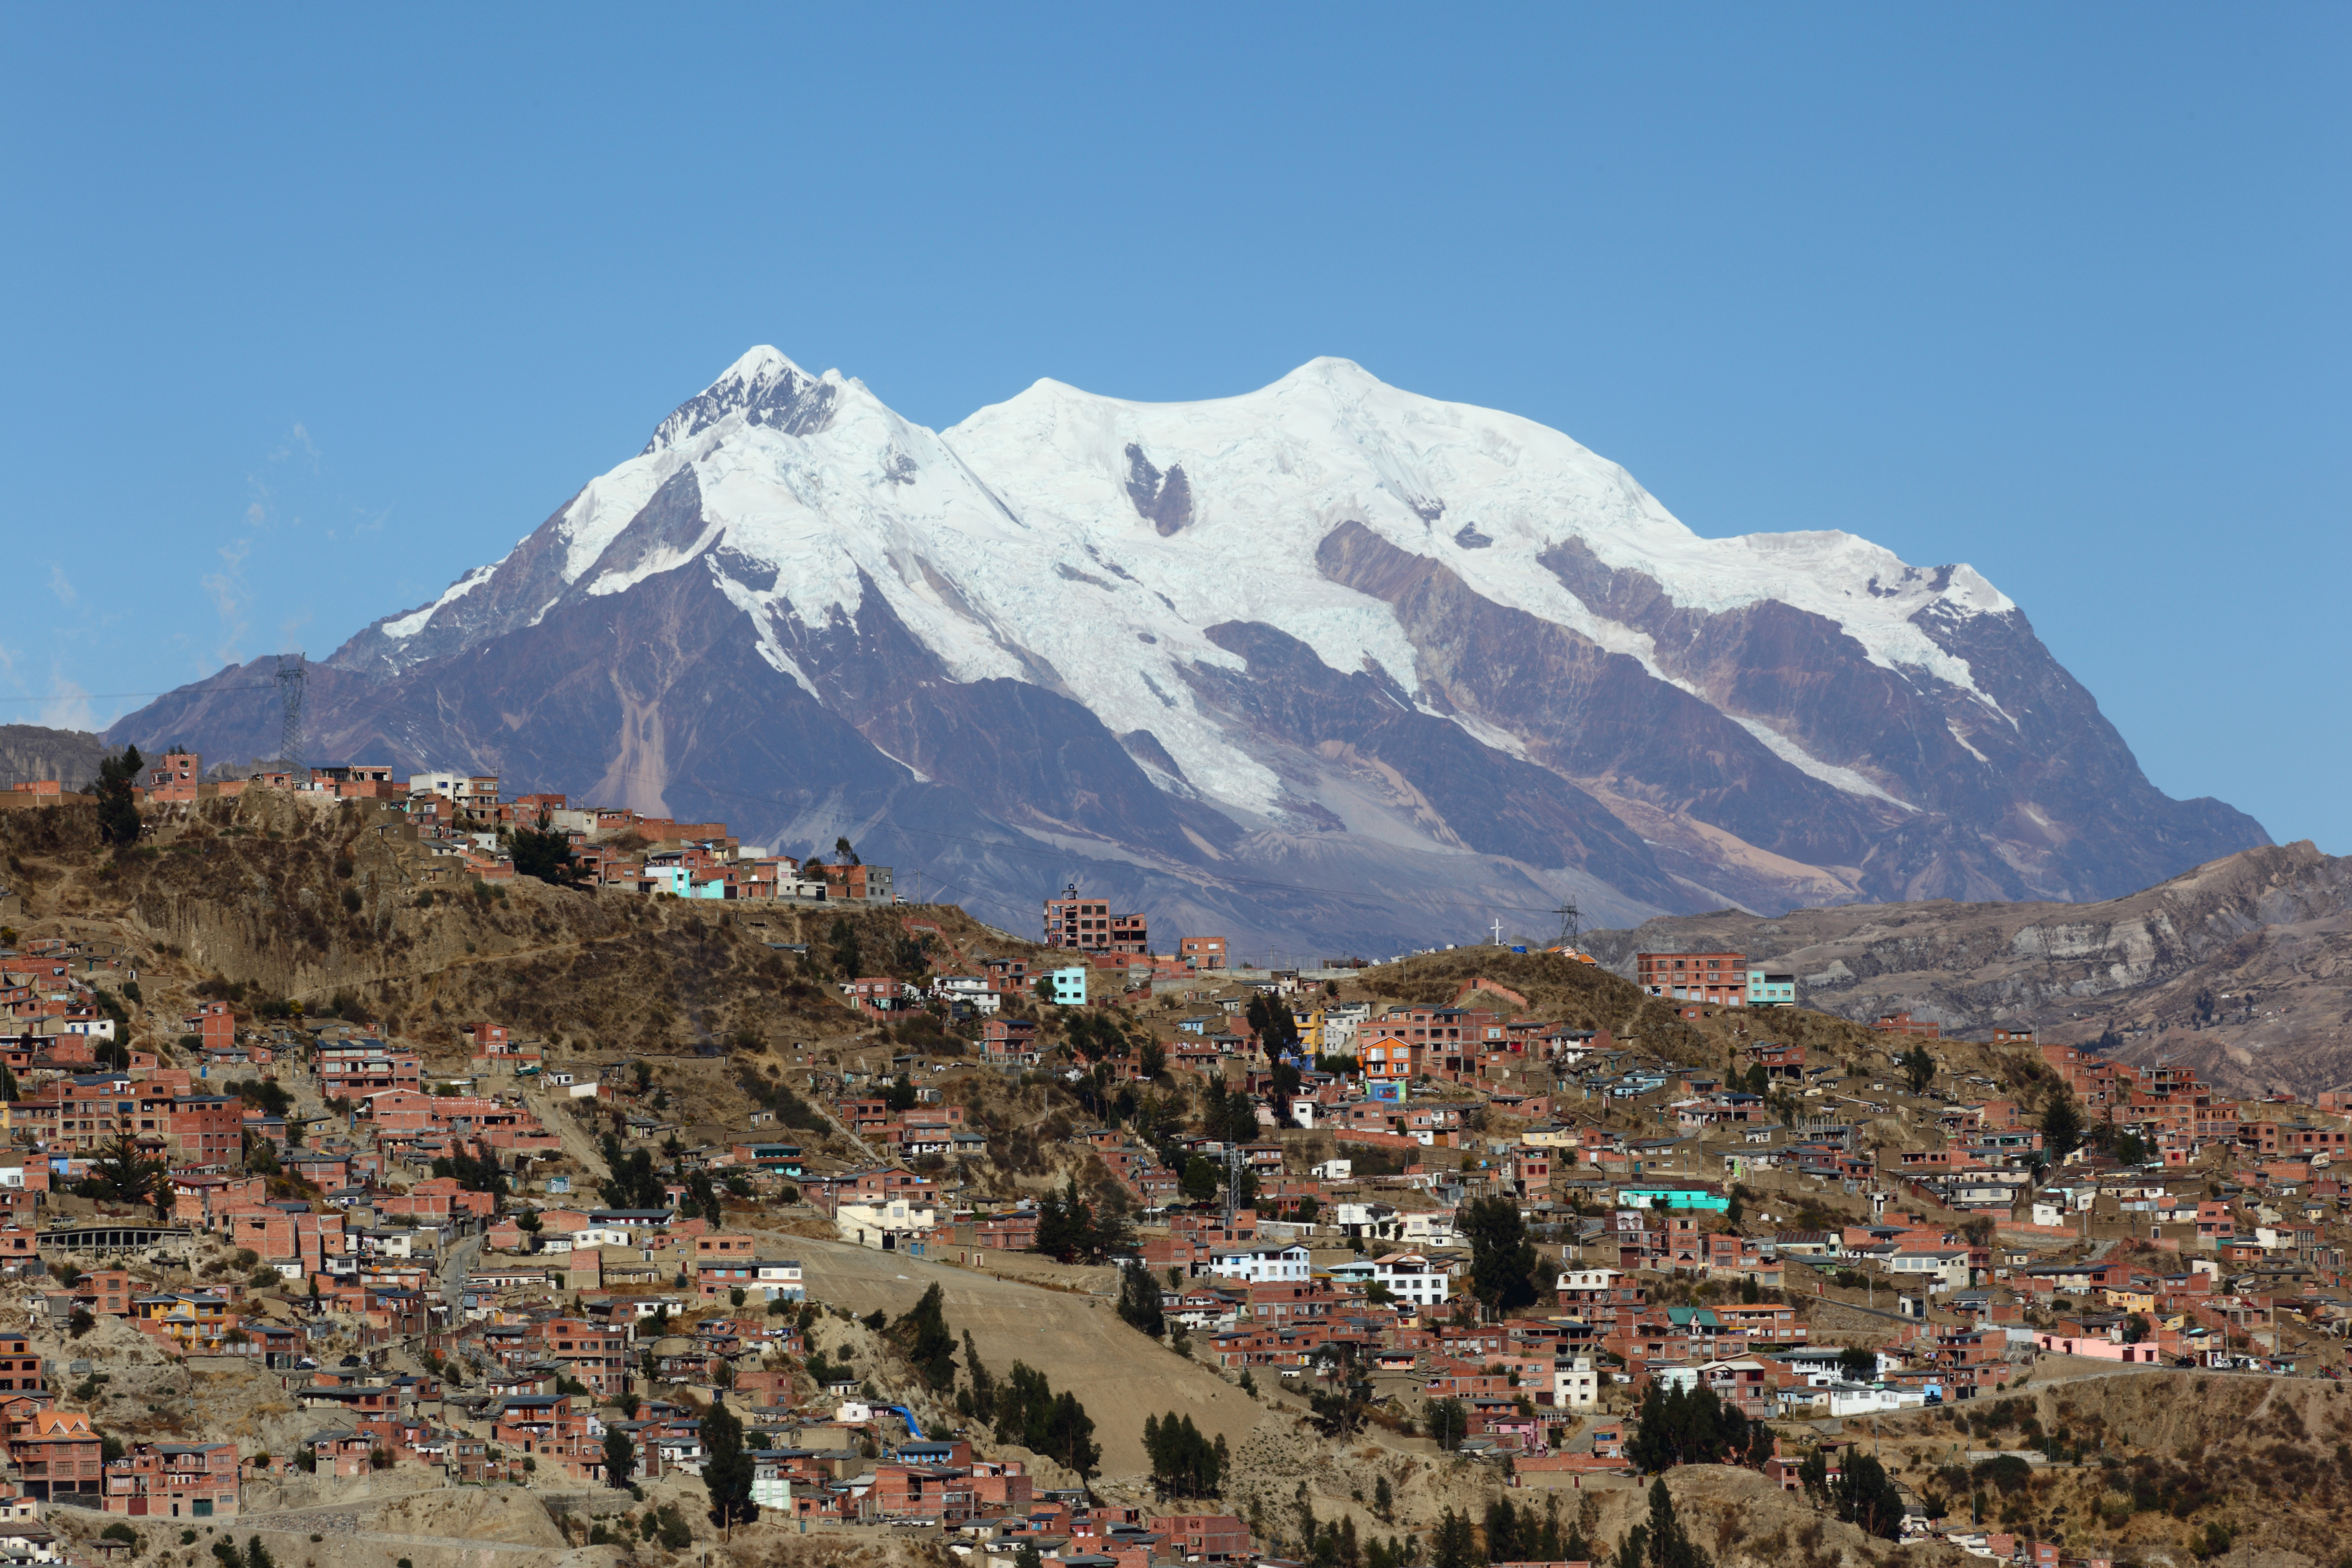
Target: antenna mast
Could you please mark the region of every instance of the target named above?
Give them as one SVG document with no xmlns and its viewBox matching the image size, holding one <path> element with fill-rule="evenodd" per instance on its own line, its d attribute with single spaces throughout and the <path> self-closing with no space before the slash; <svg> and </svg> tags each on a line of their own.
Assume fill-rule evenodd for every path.
<svg viewBox="0 0 2352 1568">
<path fill-rule="evenodd" d="M 303 784 L 302 755 L 305 744 L 303 710 L 305 674 L 303 655 L 299 651 L 279 656 L 276 675 L 282 704 L 281 761 L 293 784 Z"/>
</svg>

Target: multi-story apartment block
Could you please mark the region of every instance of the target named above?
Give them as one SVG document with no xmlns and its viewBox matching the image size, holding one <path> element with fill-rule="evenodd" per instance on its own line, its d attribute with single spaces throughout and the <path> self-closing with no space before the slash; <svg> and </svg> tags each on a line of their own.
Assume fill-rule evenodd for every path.
<svg viewBox="0 0 2352 1568">
<path fill-rule="evenodd" d="M 1139 913 L 1113 915 L 1108 903 L 1080 897 L 1073 884 L 1059 897 L 1045 900 L 1043 907 L 1043 943 L 1048 947 L 1069 948 L 1089 952 L 1142 954 L 1149 952 L 1147 917 Z"/>
<path fill-rule="evenodd" d="M 1747 1006 L 1750 980 L 1744 953 L 1727 952 L 1695 953 L 1636 953 L 1637 982 L 1649 995 L 1726 1006 Z"/>
<path fill-rule="evenodd" d="M 1228 967 L 1228 953 L 1227 940 L 1223 937 L 1196 936 L 1181 938 L 1180 942 L 1179 959 L 1197 970 L 1221 970 Z"/>
</svg>

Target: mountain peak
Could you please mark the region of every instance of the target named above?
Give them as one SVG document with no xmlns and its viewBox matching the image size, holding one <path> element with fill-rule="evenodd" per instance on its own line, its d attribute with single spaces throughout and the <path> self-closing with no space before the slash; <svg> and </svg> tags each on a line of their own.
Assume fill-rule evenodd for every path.
<svg viewBox="0 0 2352 1568">
<path fill-rule="evenodd" d="M 1312 359 L 1280 378 L 1274 385 L 1309 381 L 1331 384 L 1347 384 L 1385 386 L 1385 383 L 1357 362 L 1342 357 L 1324 355 Z"/>
<path fill-rule="evenodd" d="M 770 426 L 798 436 L 822 430 L 829 424 L 837 390 L 837 376 L 813 377 L 772 345 L 758 345 L 745 353 L 699 394 L 680 405 L 657 426 L 640 456 L 671 448 L 732 415 L 742 414 L 747 424 Z"/>
</svg>

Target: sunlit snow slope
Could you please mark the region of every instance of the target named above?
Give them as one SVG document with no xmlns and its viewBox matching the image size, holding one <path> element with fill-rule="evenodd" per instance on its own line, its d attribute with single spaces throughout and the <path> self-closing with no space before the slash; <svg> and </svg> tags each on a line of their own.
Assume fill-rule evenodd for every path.
<svg viewBox="0 0 2352 1568">
<path fill-rule="evenodd" d="M 1402 393 L 1348 361 L 1322 358 L 1246 396 L 1183 405 L 1131 404 L 1045 381 L 940 434 L 909 424 L 838 372 L 814 376 L 761 347 L 666 419 L 643 451 L 593 480 L 498 563 L 465 574 L 435 603 L 376 623 L 334 655 L 320 688 L 340 745 L 410 764 L 496 767 L 513 786 L 562 788 L 743 824 L 751 837 L 828 845 L 837 827 L 892 837 L 891 854 L 1024 930 L 1041 890 L 1070 875 L 1174 920 L 1335 949 L 1465 938 L 1495 917 L 1528 931 L 1562 898 L 1613 921 L 1661 911 L 1899 898 L 2108 897 L 2266 837 L 2219 802 L 2167 799 L 2007 598 L 1968 566 L 1920 569 L 1840 531 L 1702 539 L 1608 460 L 1517 416 Z M 214 704 L 198 687 L 127 721 L 125 732 L 197 722 Z"/>
</svg>

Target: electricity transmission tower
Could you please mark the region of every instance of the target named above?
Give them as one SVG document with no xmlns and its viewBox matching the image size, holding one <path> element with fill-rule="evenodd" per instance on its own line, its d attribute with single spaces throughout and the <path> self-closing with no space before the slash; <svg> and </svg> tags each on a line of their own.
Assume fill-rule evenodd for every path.
<svg viewBox="0 0 2352 1568">
<path fill-rule="evenodd" d="M 276 675 L 282 705 L 281 761 L 292 783 L 302 783 L 302 757 L 304 743 L 303 698 L 305 687 L 304 656 L 299 652 L 279 656 Z"/>
<path fill-rule="evenodd" d="M 1580 912 L 1576 903 L 1571 900 L 1553 911 L 1561 917 L 1561 945 L 1572 949 L 1575 945 L 1580 928 Z"/>
<path fill-rule="evenodd" d="M 1232 1137 L 1229 1127 L 1224 1139 L 1225 1149 L 1226 1178 L 1223 1206 L 1223 1222 L 1229 1231 L 1234 1221 L 1244 1168 L 1244 1152 L 1240 1143 Z"/>
</svg>

